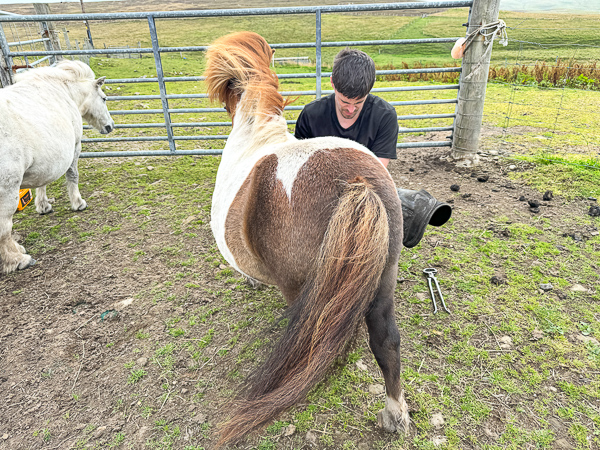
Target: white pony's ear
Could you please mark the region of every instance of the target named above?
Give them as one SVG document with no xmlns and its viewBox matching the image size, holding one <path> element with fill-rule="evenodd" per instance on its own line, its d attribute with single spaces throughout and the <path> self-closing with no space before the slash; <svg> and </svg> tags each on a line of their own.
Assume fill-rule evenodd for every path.
<svg viewBox="0 0 600 450">
<path fill-rule="evenodd" d="M 104 76 L 102 77 L 100 77 L 97 81 L 96 79 L 96 83 L 97 87 L 101 87 L 105 82 L 106 77 Z"/>
</svg>

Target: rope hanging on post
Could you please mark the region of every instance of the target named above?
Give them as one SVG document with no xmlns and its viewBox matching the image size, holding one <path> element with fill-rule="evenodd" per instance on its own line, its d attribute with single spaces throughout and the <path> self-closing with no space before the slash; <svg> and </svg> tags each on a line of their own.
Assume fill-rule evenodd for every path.
<svg viewBox="0 0 600 450">
<path fill-rule="evenodd" d="M 508 39 L 506 31 L 506 25 L 504 21 L 499 19 L 493 22 L 483 25 L 467 35 L 466 37 L 458 40 L 452 50 L 451 54 L 455 59 L 462 58 L 464 52 L 480 33 L 484 38 L 484 43 L 487 48 L 480 58 L 472 72 L 466 77 L 464 81 L 470 80 L 481 68 L 484 62 L 488 60 L 488 56 L 491 51 L 494 38 L 499 37 L 499 43 L 506 47 L 508 43 Z"/>
<path fill-rule="evenodd" d="M 482 34 L 485 38 L 485 42 L 486 46 L 490 44 L 493 39 L 499 34 L 500 38 L 499 42 L 505 47 L 508 43 L 508 39 L 506 31 L 506 25 L 504 21 L 499 19 L 499 20 L 483 25 L 467 35 L 465 38 L 461 38 L 457 40 L 452 50 L 452 56 L 456 59 L 462 58 L 465 50 L 473 41 L 478 34 Z"/>
</svg>

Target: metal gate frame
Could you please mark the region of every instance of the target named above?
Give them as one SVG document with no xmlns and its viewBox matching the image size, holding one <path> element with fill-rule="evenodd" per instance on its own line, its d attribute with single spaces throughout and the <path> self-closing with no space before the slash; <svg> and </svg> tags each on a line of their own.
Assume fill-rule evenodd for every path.
<svg viewBox="0 0 600 450">
<path fill-rule="evenodd" d="M 222 155 L 222 149 L 176 150 L 176 140 L 226 140 L 228 135 L 192 136 L 174 136 L 173 127 L 200 127 L 231 126 L 231 122 L 178 123 L 171 121 L 171 113 L 202 113 L 225 112 L 225 108 L 169 108 L 169 99 L 196 98 L 207 98 L 207 94 L 167 94 L 166 82 L 193 81 L 202 81 L 205 77 L 164 77 L 160 53 L 206 51 L 209 46 L 159 47 L 155 19 L 298 14 L 314 14 L 316 26 L 315 42 L 270 44 L 272 48 L 316 48 L 316 73 L 288 74 L 279 75 L 279 79 L 292 78 L 315 78 L 315 91 L 298 91 L 280 92 L 285 96 L 314 95 L 318 98 L 334 91 L 322 89 L 322 79 L 330 76 L 332 72 L 322 72 L 321 48 L 369 45 L 390 45 L 454 43 L 459 37 L 439 38 L 331 42 L 321 42 L 321 19 L 323 13 L 331 13 L 472 7 L 474 0 L 448 0 L 423 2 L 297 7 L 184 11 L 53 15 L 0 16 L 0 48 L 5 57 L 7 67 L 12 68 L 14 57 L 31 57 L 35 56 L 50 57 L 58 55 L 93 55 L 126 53 L 153 54 L 157 72 L 157 78 L 106 79 L 106 84 L 125 83 L 158 82 L 160 95 L 109 96 L 107 100 L 161 100 L 162 109 L 148 110 L 110 110 L 111 115 L 142 114 L 163 114 L 164 123 L 131 124 L 116 125 L 116 128 L 141 128 L 162 127 L 166 128 L 167 136 L 107 138 L 83 138 L 82 143 L 141 141 L 168 141 L 170 150 L 143 151 L 82 152 L 80 158 L 99 157 L 159 156 L 172 155 Z M 11 51 L 2 29 L 2 22 L 18 22 L 108 20 L 147 19 L 153 48 L 32 51 Z M 432 147 L 451 147 L 455 126 L 456 112 L 452 114 L 399 115 L 397 120 L 407 120 L 441 118 L 453 118 L 452 127 L 399 128 L 399 133 L 446 131 L 452 132 L 447 141 L 434 141 L 397 143 L 397 148 Z M 370 92 L 422 91 L 428 90 L 459 90 L 459 84 L 441 85 L 376 88 Z M 377 71 L 375 75 L 453 72 L 462 72 L 462 67 L 434 68 L 383 70 Z M 388 102 L 394 106 L 437 104 L 458 104 L 458 93 L 456 99 L 401 101 Z M 304 106 L 288 106 L 284 110 L 301 110 Z M 289 125 L 296 121 L 287 121 Z"/>
</svg>

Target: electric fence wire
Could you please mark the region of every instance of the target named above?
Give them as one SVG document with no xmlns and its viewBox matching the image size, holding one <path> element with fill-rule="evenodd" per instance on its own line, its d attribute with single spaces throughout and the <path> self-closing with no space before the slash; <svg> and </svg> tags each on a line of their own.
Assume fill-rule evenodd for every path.
<svg viewBox="0 0 600 450">
<path fill-rule="evenodd" d="M 573 48 L 573 54 L 566 65 L 559 67 L 565 72 L 560 75 L 561 81 L 555 86 L 544 86 L 543 89 L 549 91 L 561 91 L 560 96 L 555 108 L 555 113 L 551 124 L 543 135 L 547 140 L 537 155 L 533 155 L 534 159 L 551 162 L 559 161 L 570 165 L 600 169 L 600 153 L 597 142 L 590 142 L 587 131 L 594 124 L 575 124 L 571 122 L 568 126 L 560 127 L 560 120 L 572 112 L 580 112 L 581 108 L 573 108 L 566 104 L 567 100 L 568 83 L 571 77 L 579 71 L 583 70 L 587 73 L 595 73 L 600 71 L 600 67 L 589 66 L 582 67 L 575 64 L 579 49 L 600 48 L 600 45 L 582 44 L 571 42 L 557 44 L 534 42 L 523 40 L 511 39 L 511 43 L 520 45 L 513 63 L 505 62 L 504 67 L 526 68 L 539 67 L 539 63 L 527 63 L 523 57 L 524 47 L 533 45 L 541 49 L 548 49 L 564 47 Z M 516 100 L 517 91 L 525 87 L 523 83 L 518 83 L 517 78 L 512 82 L 497 80 L 492 82 L 512 87 L 507 101 L 485 100 L 490 105 L 506 104 L 506 107 L 500 140 L 505 150 L 515 156 L 512 150 L 517 150 L 516 146 L 524 149 L 527 154 L 528 145 L 519 145 L 511 140 L 512 134 L 509 126 L 525 126 L 530 125 L 538 128 L 541 122 L 540 120 L 516 117 L 516 107 L 542 108 L 539 104 Z M 575 129 L 575 134 L 586 143 L 588 155 L 595 154 L 591 159 L 591 164 L 567 161 L 567 150 L 559 150 L 561 143 L 558 135 L 566 133 Z M 600 110 L 587 110 L 586 115 L 596 116 L 600 115 Z M 525 19 L 516 26 L 506 28 L 510 30 L 516 30 L 529 19 Z M 559 60 L 558 56 L 554 67 L 558 67 Z M 527 27 L 530 31 L 535 28 Z M 550 63 L 547 67 L 553 67 Z"/>
</svg>

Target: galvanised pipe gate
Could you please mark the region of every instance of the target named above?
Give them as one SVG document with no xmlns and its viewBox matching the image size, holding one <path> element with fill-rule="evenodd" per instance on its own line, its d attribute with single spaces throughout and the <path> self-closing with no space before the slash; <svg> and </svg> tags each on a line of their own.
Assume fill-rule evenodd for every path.
<svg viewBox="0 0 600 450">
<path fill-rule="evenodd" d="M 157 78 L 106 79 L 106 84 L 151 82 L 158 83 L 160 95 L 109 96 L 107 100 L 161 100 L 162 109 L 149 110 L 111 110 L 111 115 L 142 114 L 163 114 L 164 123 L 156 123 L 116 125 L 116 128 L 145 128 L 164 127 L 168 136 L 105 138 L 82 139 L 83 143 L 138 141 L 168 141 L 170 151 L 139 151 L 83 152 L 80 157 L 164 156 L 169 155 L 222 155 L 222 149 L 176 150 L 176 140 L 225 140 L 227 135 L 193 136 L 174 136 L 173 127 L 206 127 L 231 126 L 231 122 L 177 123 L 171 121 L 171 113 L 204 113 L 225 112 L 225 108 L 169 108 L 169 99 L 192 99 L 207 98 L 207 94 L 183 94 L 171 95 L 167 93 L 166 82 L 202 81 L 205 77 L 164 77 L 160 53 L 205 51 L 209 46 L 159 47 L 155 19 L 298 14 L 314 14 L 316 22 L 316 42 L 269 44 L 274 48 L 316 48 L 316 73 L 288 74 L 279 75 L 279 79 L 294 78 L 316 78 L 316 87 L 314 91 L 300 91 L 280 92 L 286 96 L 315 95 L 318 99 L 323 94 L 332 94 L 333 90 L 322 90 L 322 78 L 331 76 L 331 72 L 322 72 L 321 67 L 322 48 L 368 45 L 388 45 L 454 43 L 459 37 L 441 38 L 330 42 L 321 42 L 321 18 L 323 13 L 339 13 L 371 11 L 390 11 L 414 9 L 429 9 L 471 7 L 474 0 L 441 1 L 355 5 L 245 9 L 230 9 L 186 11 L 56 15 L 0 16 L 0 47 L 5 55 L 7 68 L 13 67 L 12 59 L 16 57 L 48 56 L 57 55 L 97 55 L 127 53 L 150 53 L 154 56 L 157 73 Z M 93 20 L 121 20 L 126 19 L 147 19 L 153 48 L 28 51 L 11 51 L 1 27 L 2 22 L 76 21 Z M 461 67 L 379 70 L 376 75 L 461 72 Z M 432 85 L 426 86 L 375 88 L 372 92 L 420 91 L 425 90 L 458 90 L 459 85 Z M 458 104 L 458 99 L 398 101 L 388 102 L 394 106 L 433 104 Z M 398 143 L 397 148 L 452 146 L 452 135 L 449 141 Z M 455 114 L 398 115 L 398 120 L 406 120 L 440 118 L 456 118 Z M 399 133 L 446 131 L 454 131 L 454 121 L 451 127 L 400 128 Z M 285 110 L 301 110 L 304 106 L 287 106 Z M 294 120 L 287 124 L 295 124 Z"/>
</svg>

